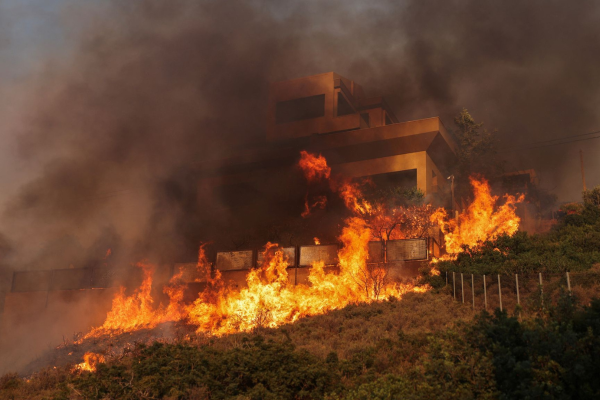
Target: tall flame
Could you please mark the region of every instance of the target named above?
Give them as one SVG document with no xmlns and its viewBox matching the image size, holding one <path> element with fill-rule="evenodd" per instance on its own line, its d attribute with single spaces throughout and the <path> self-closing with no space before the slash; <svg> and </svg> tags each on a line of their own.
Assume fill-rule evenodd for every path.
<svg viewBox="0 0 600 400">
<path fill-rule="evenodd" d="M 509 195 L 504 196 L 505 203 L 496 207 L 499 197 L 491 195 L 488 181 L 483 178 L 470 177 L 470 182 L 474 192 L 474 200 L 463 213 L 459 215 L 458 220 L 448 218 L 444 209 L 439 209 L 431 216 L 431 220 L 436 222 L 445 235 L 445 244 L 447 253 L 451 256 L 458 254 L 464 246 L 474 247 L 488 240 L 493 240 L 503 234 L 513 235 L 518 230 L 520 219 L 515 212 L 515 204 L 523 201 L 523 195 L 517 197 Z"/>
<path fill-rule="evenodd" d="M 147 264 L 140 264 L 144 274 L 142 285 L 130 296 L 126 296 L 123 287 L 115 297 L 112 308 L 102 326 L 93 329 L 86 337 L 125 332 L 137 329 L 150 328 L 167 321 L 183 321 L 196 326 L 198 332 L 217 336 L 235 332 L 248 331 L 261 327 L 275 327 L 294 322 L 303 317 L 319 314 L 351 304 L 375 301 L 392 297 L 401 297 L 408 292 L 423 292 L 429 288 L 393 282 L 389 279 L 387 264 L 369 262 L 368 244 L 374 237 L 384 241 L 396 237 L 413 237 L 424 234 L 436 222 L 446 234 L 446 248 L 451 255 L 459 252 L 463 244 L 473 245 L 505 233 L 512 234 L 517 230 L 519 221 L 514 212 L 514 204 L 523 199 L 506 196 L 504 205 L 494 208 L 499 197 L 491 196 L 487 180 L 471 179 L 476 199 L 458 221 L 450 220 L 442 209 L 435 210 L 429 205 L 388 209 L 382 204 L 373 204 L 365 199 L 357 182 L 343 181 L 336 190 L 353 215 L 345 220 L 339 239 L 344 246 L 338 251 L 338 266 L 325 266 L 323 262 L 314 262 L 309 269 L 308 284 L 292 285 L 288 276 L 289 260 L 281 247 L 272 243 L 266 243 L 262 264 L 248 272 L 245 287 L 240 289 L 226 284 L 218 270 L 213 271 L 204 251 L 204 246 L 200 246 L 197 267 L 199 274 L 203 276 L 206 287 L 191 305 L 183 302 L 183 286 L 180 270 L 163 290 L 169 297 L 168 306 L 155 305 L 151 296 L 153 268 Z M 308 181 L 330 177 L 330 170 L 324 158 L 303 152 L 300 162 Z M 403 228 L 394 233 L 396 227 Z"/>
<path fill-rule="evenodd" d="M 218 270 L 213 278 L 209 275 L 206 288 L 190 306 L 181 305 L 180 291 L 170 295 L 169 307 L 154 307 L 150 295 L 152 280 L 152 269 L 143 265 L 145 278 L 141 286 L 129 297 L 125 296 L 123 290 L 114 298 L 112 310 L 108 313 L 106 321 L 101 327 L 93 329 L 86 337 L 125 332 L 136 329 L 151 328 L 163 322 L 182 320 L 197 326 L 198 332 L 219 336 L 230 333 L 252 330 L 261 327 L 275 327 L 296 321 L 302 317 L 319 314 L 351 304 L 376 301 L 393 297 L 401 298 L 407 292 L 423 292 L 428 288 L 388 281 L 387 268 L 382 265 L 368 263 L 368 245 L 373 233 L 361 217 L 350 217 L 339 238 L 344 247 L 338 252 L 339 268 L 327 268 L 323 262 L 314 263 L 309 270 L 308 284 L 291 284 L 288 277 L 289 261 L 282 248 L 269 242 L 265 247 L 263 264 L 249 272 L 246 278 L 247 287 L 240 290 L 225 286 Z M 199 252 L 198 268 L 209 268 L 202 246 Z"/>
<path fill-rule="evenodd" d="M 394 296 L 399 298 L 408 291 L 424 291 L 410 284 L 401 284 L 384 281 L 383 275 L 380 271 L 380 282 L 375 282 L 378 276 L 372 277 L 367 266 L 368 248 L 371 233 L 360 218 L 351 218 L 339 238 L 345 246 L 339 253 L 339 272 L 327 271 L 323 262 L 314 263 L 311 267 L 308 278 L 310 285 L 300 284 L 295 286 L 289 282 L 287 270 L 289 263 L 282 249 L 275 244 L 268 243 L 265 248 L 263 265 L 250 271 L 246 279 L 247 287 L 239 291 L 229 290 L 222 290 L 214 302 L 207 302 L 199 297 L 189 309 L 189 322 L 198 326 L 198 331 L 217 335 L 252 330 L 258 327 L 274 327 L 293 322 L 305 316 L 316 315 L 354 303 L 369 302 Z"/>
<path fill-rule="evenodd" d="M 183 298 L 185 286 L 179 281 L 184 271 L 180 271 L 172 277 L 169 284 L 164 287 L 163 292 L 169 296 L 169 303 L 166 308 L 161 304 L 155 306 L 151 293 L 155 266 L 144 262 L 135 265 L 143 271 L 143 280 L 140 287 L 136 289 L 132 295 L 126 296 L 124 287 L 120 287 L 112 302 L 112 308 L 108 313 L 103 325 L 92 329 L 84 338 L 95 337 L 102 335 L 129 332 L 141 329 L 152 329 L 162 322 L 183 320 L 186 316 L 183 302 Z"/>
</svg>

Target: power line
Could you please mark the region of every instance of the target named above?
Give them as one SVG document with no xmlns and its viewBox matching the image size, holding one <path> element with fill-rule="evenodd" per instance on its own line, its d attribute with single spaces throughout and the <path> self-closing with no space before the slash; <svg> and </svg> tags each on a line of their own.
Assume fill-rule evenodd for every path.
<svg viewBox="0 0 600 400">
<path fill-rule="evenodd" d="M 600 138 L 600 130 L 597 131 L 580 134 L 562 137 L 541 141 L 531 143 L 523 147 L 517 147 L 500 149 L 499 152 L 508 152 L 534 149 L 553 146 L 558 145 L 590 140 L 596 139 Z M 583 137 L 585 136 L 591 136 L 589 137 Z"/>
</svg>

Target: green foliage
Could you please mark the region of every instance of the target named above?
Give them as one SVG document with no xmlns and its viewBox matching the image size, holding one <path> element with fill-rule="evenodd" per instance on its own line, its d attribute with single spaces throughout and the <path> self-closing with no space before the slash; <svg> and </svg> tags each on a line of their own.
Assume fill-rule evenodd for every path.
<svg viewBox="0 0 600 400">
<path fill-rule="evenodd" d="M 325 390 L 331 390 L 339 378 L 327 364 L 303 351 L 296 351 L 290 342 L 282 343 L 266 342 L 259 336 L 245 342 L 242 347 L 221 352 L 211 347 L 197 347 L 184 344 L 175 344 L 171 345 L 156 343 L 149 347 L 140 347 L 134 354 L 130 365 L 120 364 L 106 365 L 101 363 L 96 374 L 84 374 L 74 382 L 78 390 L 88 398 L 96 399 L 111 398 L 129 399 L 140 398 L 142 394 L 150 398 L 185 398 L 190 388 L 202 387 L 207 389 L 212 399 L 224 399 L 242 395 L 252 399 L 316 399 L 323 398 Z"/>
<path fill-rule="evenodd" d="M 363 188 L 363 194 L 366 200 L 374 204 L 385 204 L 387 207 L 392 208 L 403 206 L 419 205 L 422 204 L 425 196 L 423 191 L 415 186 L 407 189 L 401 186 L 396 186 L 392 185 L 388 186 L 383 185 L 381 186 L 367 186 Z"/>
<path fill-rule="evenodd" d="M 593 189 L 584 191 L 583 194 L 583 199 L 585 204 L 594 205 L 592 206 L 600 207 L 600 186 L 597 186 Z"/>
<path fill-rule="evenodd" d="M 458 141 L 458 162 L 455 173 L 455 177 L 457 198 L 462 196 L 467 197 L 470 195 L 469 177 L 474 174 L 481 175 L 492 181 L 503 173 L 503 164 L 498 154 L 498 142 L 495 136 L 495 131 L 490 132 L 483 128 L 483 123 L 477 123 L 465 108 L 454 119 L 455 124 L 458 129 L 453 131 Z"/>
<path fill-rule="evenodd" d="M 411 367 L 405 370 L 401 375 L 391 374 L 380 375 L 375 379 L 367 380 L 346 392 L 342 398 L 355 400 L 388 399 L 424 399 L 439 398 L 452 399 L 475 398 L 495 398 L 495 388 L 493 376 L 493 368 L 490 360 L 476 348 L 472 346 L 462 332 L 450 330 L 436 335 L 430 335 L 419 340 L 400 334 L 400 343 L 390 345 L 390 354 L 396 362 L 400 362 L 417 350 L 418 357 L 412 363 Z M 402 350 L 396 346 L 404 346 Z"/>
<path fill-rule="evenodd" d="M 409 204 L 421 204 L 424 198 L 424 193 L 420 189 L 415 186 L 409 189 L 404 190 L 402 194 L 402 195 L 406 200 Z"/>
<path fill-rule="evenodd" d="M 517 319 L 497 310 L 493 317 L 486 313 L 482 314 L 477 323 L 471 327 L 471 335 L 481 351 L 490 353 L 493 361 L 497 386 L 503 399 L 579 399 L 600 398 L 600 381 L 596 378 L 600 372 L 600 300 L 594 300 L 590 306 L 582 309 L 577 309 L 571 297 L 564 294 L 558 306 L 552 309 L 549 318 L 541 319 L 520 323 Z"/>
</svg>

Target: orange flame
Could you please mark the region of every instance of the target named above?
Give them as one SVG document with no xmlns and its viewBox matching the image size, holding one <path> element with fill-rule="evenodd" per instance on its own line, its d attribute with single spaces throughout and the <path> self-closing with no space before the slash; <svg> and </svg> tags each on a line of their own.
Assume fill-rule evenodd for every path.
<svg viewBox="0 0 600 400">
<path fill-rule="evenodd" d="M 320 155 L 316 156 L 312 154 L 305 151 L 301 151 L 301 158 L 299 162 L 299 166 L 302 170 L 308 182 L 313 182 L 322 179 L 329 179 L 331 172 L 331 168 L 327 164 L 326 159 Z"/>
<path fill-rule="evenodd" d="M 98 363 L 105 363 L 105 357 L 100 354 L 90 352 L 86 352 L 83 357 L 83 362 L 76 365 L 74 369 L 81 371 L 87 371 L 92 372 L 96 371 Z"/>
<path fill-rule="evenodd" d="M 221 335 L 241 331 L 248 331 L 261 327 L 274 327 L 293 322 L 305 316 L 320 314 L 352 303 L 369 302 L 394 296 L 399 297 L 410 291 L 424 291 L 424 288 L 417 288 L 410 284 L 391 283 L 386 280 L 384 268 L 373 268 L 370 272 L 366 262 L 371 233 L 360 218 L 351 218 L 340 237 L 345 246 L 339 253 L 339 272 L 327 272 L 322 262 L 313 264 L 309 272 L 309 285 L 302 284 L 296 285 L 289 283 L 287 270 L 289 263 L 282 249 L 275 244 L 268 243 L 265 248 L 263 265 L 250 271 L 246 279 L 247 287 L 239 291 L 225 290 L 221 291 L 215 302 L 209 303 L 199 297 L 189 309 L 189 322 L 197 325 L 199 332 Z"/>
<path fill-rule="evenodd" d="M 237 289 L 226 285 L 217 269 L 213 274 L 202 245 L 199 250 L 197 269 L 205 275 L 206 287 L 191 305 L 183 304 L 183 286 L 178 282 L 178 273 L 165 290 L 170 300 L 167 307 L 154 306 L 150 293 L 152 282 L 152 269 L 143 265 L 145 278 L 141 286 L 128 298 L 122 288 L 113 301 L 113 307 L 103 325 L 91 331 L 86 337 L 153 327 L 163 322 L 184 320 L 190 324 L 196 325 L 198 332 L 214 335 L 253 330 L 260 327 L 275 327 L 294 322 L 303 317 L 314 315 L 362 302 L 368 303 L 393 297 L 399 298 L 408 292 L 422 292 L 428 290 L 428 286 L 418 287 L 412 284 L 392 282 L 389 278 L 388 264 L 368 262 L 368 243 L 374 237 L 372 216 L 382 212 L 382 205 L 373 205 L 365 199 L 357 183 L 345 181 L 336 189 L 354 216 L 347 219 L 339 237 L 344 247 L 338 252 L 338 267 L 326 267 L 323 262 L 314 262 L 309 271 L 308 284 L 291 284 L 288 277 L 289 259 L 277 244 L 266 243 L 262 265 L 249 271 L 246 280 L 247 288 Z M 323 157 L 302 152 L 300 164 L 309 182 L 329 177 L 331 171 Z M 309 212 L 313 207 L 307 206 L 305 211 Z M 413 215 L 405 218 L 418 220 Z M 389 239 L 387 233 L 383 240 Z"/>
<path fill-rule="evenodd" d="M 319 239 L 318 237 L 314 237 L 313 240 L 315 245 L 319 245 L 321 244 Z"/>
<path fill-rule="evenodd" d="M 471 177 L 470 182 L 473 188 L 475 198 L 463 214 L 459 215 L 458 221 L 449 218 L 443 209 L 439 209 L 431 216 L 431 220 L 437 222 L 445 236 L 446 251 L 451 257 L 455 257 L 462 250 L 463 246 L 475 247 L 483 242 L 494 239 L 503 234 L 513 235 L 518 230 L 520 219 L 515 213 L 515 204 L 523 201 L 524 196 L 515 197 L 510 195 L 504 195 L 505 203 L 496 208 L 499 197 L 491 195 L 490 188 L 486 179 Z"/>
<path fill-rule="evenodd" d="M 344 181 L 341 185 L 339 189 L 340 196 L 344 201 L 347 208 L 352 211 L 358 214 L 367 215 L 373 212 L 373 207 L 368 201 L 363 198 L 362 193 L 357 183 L 349 181 Z"/>
<path fill-rule="evenodd" d="M 184 285 L 178 282 L 182 275 L 182 270 L 170 280 L 170 284 L 163 289 L 170 299 L 169 306 L 165 309 L 161 304 L 155 308 L 151 293 L 154 271 L 154 267 L 147 263 L 139 263 L 135 265 L 143 270 L 143 281 L 130 297 L 125 295 L 125 287 L 120 287 L 112 302 L 112 306 L 102 326 L 93 328 L 84 338 L 123 333 L 143 329 L 151 329 L 164 322 L 180 320 L 186 316 L 183 308 L 183 299 Z"/>
<path fill-rule="evenodd" d="M 108 313 L 106 321 L 101 327 L 93 329 L 86 337 L 125 332 L 137 329 L 150 328 L 167 321 L 185 320 L 189 323 L 197 326 L 198 332 L 219 336 L 230 333 L 253 330 L 260 327 L 275 327 L 296 321 L 302 317 L 319 314 L 351 304 L 376 301 L 393 297 L 401 298 L 407 292 L 425 292 L 427 287 L 416 287 L 411 284 L 394 283 L 388 280 L 386 266 L 367 264 L 368 246 L 372 233 L 361 218 L 353 217 L 348 219 L 340 237 L 344 246 L 339 252 L 339 270 L 327 270 L 323 262 L 314 263 L 309 270 L 308 284 L 295 285 L 289 282 L 287 269 L 290 264 L 282 248 L 275 244 L 268 243 L 265 247 L 263 264 L 249 272 L 246 278 L 247 287 L 240 290 L 225 286 L 217 270 L 214 278 L 209 275 L 206 288 L 190 306 L 181 305 L 180 291 L 171 294 L 169 306 L 165 309 L 161 306 L 153 308 L 150 293 L 152 274 L 150 268 L 144 268 L 145 280 L 132 296 L 126 297 L 122 291 L 114 298 L 112 310 Z M 199 252 L 199 269 L 208 267 L 202 246 Z"/>
<path fill-rule="evenodd" d="M 304 218 L 308 217 L 308 216 L 313 212 L 311 211 L 317 208 L 323 209 L 326 207 L 327 201 L 327 197 L 325 196 L 317 196 L 314 201 L 312 205 L 310 205 L 308 199 L 308 194 L 305 198 L 305 208 L 301 215 Z"/>
</svg>

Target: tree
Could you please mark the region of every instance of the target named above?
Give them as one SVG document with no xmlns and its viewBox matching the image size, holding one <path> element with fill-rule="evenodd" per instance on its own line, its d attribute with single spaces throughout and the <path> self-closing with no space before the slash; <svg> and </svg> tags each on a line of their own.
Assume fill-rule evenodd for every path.
<svg viewBox="0 0 600 400">
<path fill-rule="evenodd" d="M 586 190 L 583 192 L 583 196 L 584 204 L 594 205 L 595 206 L 600 206 L 600 186 L 596 186 L 595 188 L 590 190 Z"/>
<path fill-rule="evenodd" d="M 370 204 L 369 211 L 361 214 L 372 232 L 374 237 L 384 242 L 388 240 L 426 237 L 433 223 L 429 220 L 435 209 L 429 204 L 423 204 L 424 196 L 423 192 L 416 187 L 407 189 L 397 186 L 391 186 L 372 190 L 365 190 L 363 195 L 366 203 Z"/>
<path fill-rule="evenodd" d="M 498 142 L 495 135 L 497 131 L 489 131 L 483 128 L 483 123 L 476 123 L 466 108 L 464 109 L 455 117 L 454 121 L 457 128 L 454 133 L 458 141 L 458 153 L 457 151 L 458 162 L 454 171 L 457 199 L 468 196 L 470 192 L 469 179 L 470 176 L 476 174 L 482 175 L 491 182 L 497 179 L 503 172 L 503 163 L 498 154 Z"/>
</svg>

